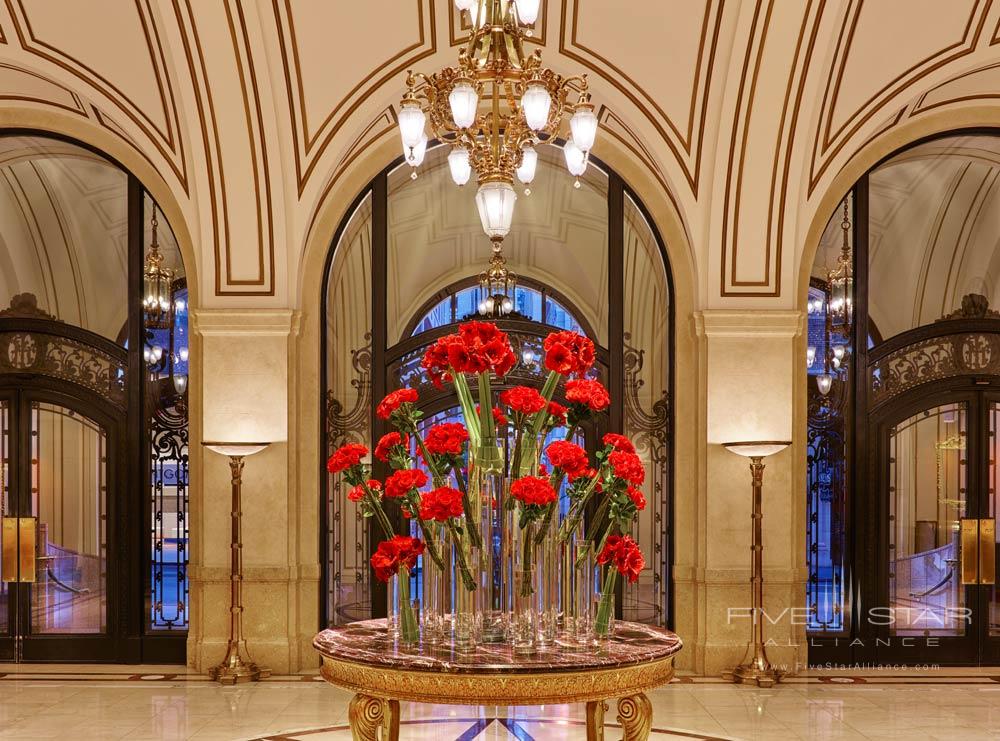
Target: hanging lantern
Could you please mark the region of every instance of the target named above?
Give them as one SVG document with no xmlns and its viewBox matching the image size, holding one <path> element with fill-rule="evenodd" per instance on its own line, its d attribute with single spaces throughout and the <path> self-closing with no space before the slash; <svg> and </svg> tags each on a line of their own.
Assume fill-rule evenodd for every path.
<svg viewBox="0 0 1000 741">
<path fill-rule="evenodd" d="M 480 285 L 481 299 L 478 307 L 480 315 L 498 318 L 510 314 L 513 310 L 517 276 L 506 268 L 506 261 L 502 253 L 502 242 L 496 240 L 493 244 L 493 252 L 489 266 L 485 271 L 480 274 Z"/>
<path fill-rule="evenodd" d="M 158 246 L 156 207 L 154 203 L 151 222 L 152 232 L 151 241 L 144 265 L 144 296 L 143 303 L 146 327 L 150 329 L 166 329 L 172 325 L 174 305 L 172 298 L 173 270 L 164 266 L 164 256 Z"/>
<path fill-rule="evenodd" d="M 842 248 L 835 267 L 828 273 L 829 297 L 829 313 L 832 329 L 846 335 L 849 331 L 853 316 L 853 257 L 848 236 L 851 226 L 849 218 L 849 205 L 846 197 L 843 203 L 843 218 L 841 226 L 843 234 Z"/>
</svg>

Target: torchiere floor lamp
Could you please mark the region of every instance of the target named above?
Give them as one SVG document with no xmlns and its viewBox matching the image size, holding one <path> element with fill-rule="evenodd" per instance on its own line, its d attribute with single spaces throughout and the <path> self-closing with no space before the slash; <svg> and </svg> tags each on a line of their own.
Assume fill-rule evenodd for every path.
<svg viewBox="0 0 1000 741">
<path fill-rule="evenodd" d="M 245 457 L 261 452 L 271 443 L 223 442 L 202 442 L 206 448 L 229 458 L 232 478 L 231 535 L 231 559 L 230 631 L 226 656 L 222 662 L 209 670 L 210 676 L 219 683 L 232 685 L 245 682 L 257 681 L 270 676 L 270 670 L 257 665 L 250 658 L 243 632 L 243 618 L 242 585 L 243 576 L 241 486 Z"/>
<path fill-rule="evenodd" d="M 762 485 L 764 468 L 763 459 L 784 449 L 792 443 L 785 441 L 729 442 L 722 444 L 727 450 L 750 459 L 750 469 L 752 476 L 752 544 L 751 548 L 752 626 L 751 642 L 742 663 L 731 671 L 723 674 L 724 679 L 737 683 L 754 683 L 763 688 L 771 687 L 780 680 L 782 673 L 771 665 L 766 655 L 763 631 L 763 563 L 762 524 Z"/>
</svg>

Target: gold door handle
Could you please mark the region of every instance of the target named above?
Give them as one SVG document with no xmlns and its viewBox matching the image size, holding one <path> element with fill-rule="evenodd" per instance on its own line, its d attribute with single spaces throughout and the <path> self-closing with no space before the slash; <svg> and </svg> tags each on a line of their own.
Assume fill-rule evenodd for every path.
<svg viewBox="0 0 1000 741">
<path fill-rule="evenodd" d="M 4 517 L 0 529 L 0 559 L 2 559 L 2 582 L 34 583 L 36 579 L 36 541 L 37 519 L 32 517 L 17 518 L 13 517 Z"/>
<path fill-rule="evenodd" d="M 963 585 L 993 585 L 996 581 L 996 520 L 992 518 L 979 519 L 963 518 L 960 522 L 961 580 Z"/>
</svg>

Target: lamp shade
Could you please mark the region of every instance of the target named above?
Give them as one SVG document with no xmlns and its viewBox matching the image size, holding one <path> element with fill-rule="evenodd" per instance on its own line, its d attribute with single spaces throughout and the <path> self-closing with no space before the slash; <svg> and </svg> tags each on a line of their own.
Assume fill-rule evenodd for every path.
<svg viewBox="0 0 1000 741">
<path fill-rule="evenodd" d="M 833 377 L 830 373 L 824 373 L 816 376 L 817 387 L 820 393 L 825 396 L 829 393 L 832 387 Z"/>
<path fill-rule="evenodd" d="M 230 457 L 244 457 L 256 454 L 267 448 L 272 443 L 268 442 L 230 442 L 206 441 L 201 444 L 208 449 L 218 454 Z"/>
<path fill-rule="evenodd" d="M 481 185 L 478 190 L 476 197 L 476 202 L 484 231 L 492 239 L 501 239 L 507 236 L 511 228 L 514 206 L 517 196 L 511 184 L 504 182 L 489 182 Z"/>
<path fill-rule="evenodd" d="M 414 147 L 407 153 L 406 158 L 407 164 L 413 167 L 419 167 L 422 163 L 425 157 L 428 140 L 426 135 L 423 135 L 418 145 Z"/>
<path fill-rule="evenodd" d="M 448 162 L 451 175 L 454 182 L 460 186 L 464 185 L 469 181 L 471 174 L 471 167 L 468 150 L 462 147 L 454 147 L 448 155 Z"/>
<path fill-rule="evenodd" d="M 472 5 L 478 0 L 455 0 L 455 4 L 456 8 L 460 11 L 467 10 L 472 7 Z"/>
<path fill-rule="evenodd" d="M 540 0 L 515 0 L 518 18 L 524 25 L 531 25 L 535 23 L 538 16 L 540 4 Z"/>
<path fill-rule="evenodd" d="M 527 145 L 522 148 L 522 160 L 521 164 L 516 171 L 517 176 L 521 183 L 528 185 L 533 181 L 536 172 L 538 156 L 534 147 Z"/>
<path fill-rule="evenodd" d="M 534 132 L 543 129 L 547 123 L 551 106 L 551 96 L 544 86 L 536 83 L 528 85 L 522 97 L 521 102 L 527 124 Z"/>
<path fill-rule="evenodd" d="M 774 454 L 782 450 L 791 445 L 791 441 L 748 441 L 744 442 L 735 442 L 723 443 L 723 447 L 734 453 L 748 458 L 759 457 L 763 458 Z"/>
<path fill-rule="evenodd" d="M 573 139 L 569 139 L 565 144 L 563 148 L 565 160 L 570 174 L 578 177 L 584 174 L 587 168 L 587 158 L 586 153 L 577 146 Z"/>
<path fill-rule="evenodd" d="M 598 126 L 597 116 L 589 105 L 577 110 L 571 118 L 570 123 L 572 139 L 583 152 L 589 152 L 593 147 L 596 137 Z"/>
<path fill-rule="evenodd" d="M 468 128 L 475 122 L 479 97 L 477 92 L 470 82 L 458 82 L 449 94 L 449 103 L 454 123 L 460 128 Z"/>
<path fill-rule="evenodd" d="M 398 124 L 405 155 L 409 155 L 409 150 L 418 146 L 423 135 L 426 117 L 418 102 L 412 100 L 403 103 L 398 115 Z"/>
</svg>

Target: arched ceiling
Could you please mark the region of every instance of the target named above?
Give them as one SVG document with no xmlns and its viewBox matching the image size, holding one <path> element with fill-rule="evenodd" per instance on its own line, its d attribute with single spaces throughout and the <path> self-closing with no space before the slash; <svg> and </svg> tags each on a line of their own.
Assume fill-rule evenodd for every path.
<svg viewBox="0 0 1000 741">
<path fill-rule="evenodd" d="M 843 2 L 752 0 L 633 1 L 624 6 L 616 0 L 545 0 L 535 38 L 546 63 L 561 73 L 588 72 L 603 127 L 595 154 L 630 176 L 662 222 L 674 212 L 679 225 L 668 248 L 696 306 L 782 308 L 797 305 L 795 278 L 803 259 L 813 264 L 806 233 L 837 174 L 869 143 L 928 121 L 974 108 L 982 120 L 1000 121 L 995 91 L 1000 80 L 1000 4 L 984 0 L 847 0 Z M 465 30 L 451 0 L 396 0 L 389 10 L 384 4 L 274 0 L 205 2 L 133 0 L 64 1 L 54 13 L 51 0 L 12 0 L 0 6 L 0 106 L 94 140 L 115 140 L 147 161 L 174 192 L 193 242 L 203 305 L 303 306 L 316 303 L 316 295 L 299 296 L 306 246 L 319 214 L 347 209 L 347 192 L 386 165 L 381 145 L 394 140 L 395 115 L 407 68 L 431 71 L 455 62 Z"/>
</svg>

